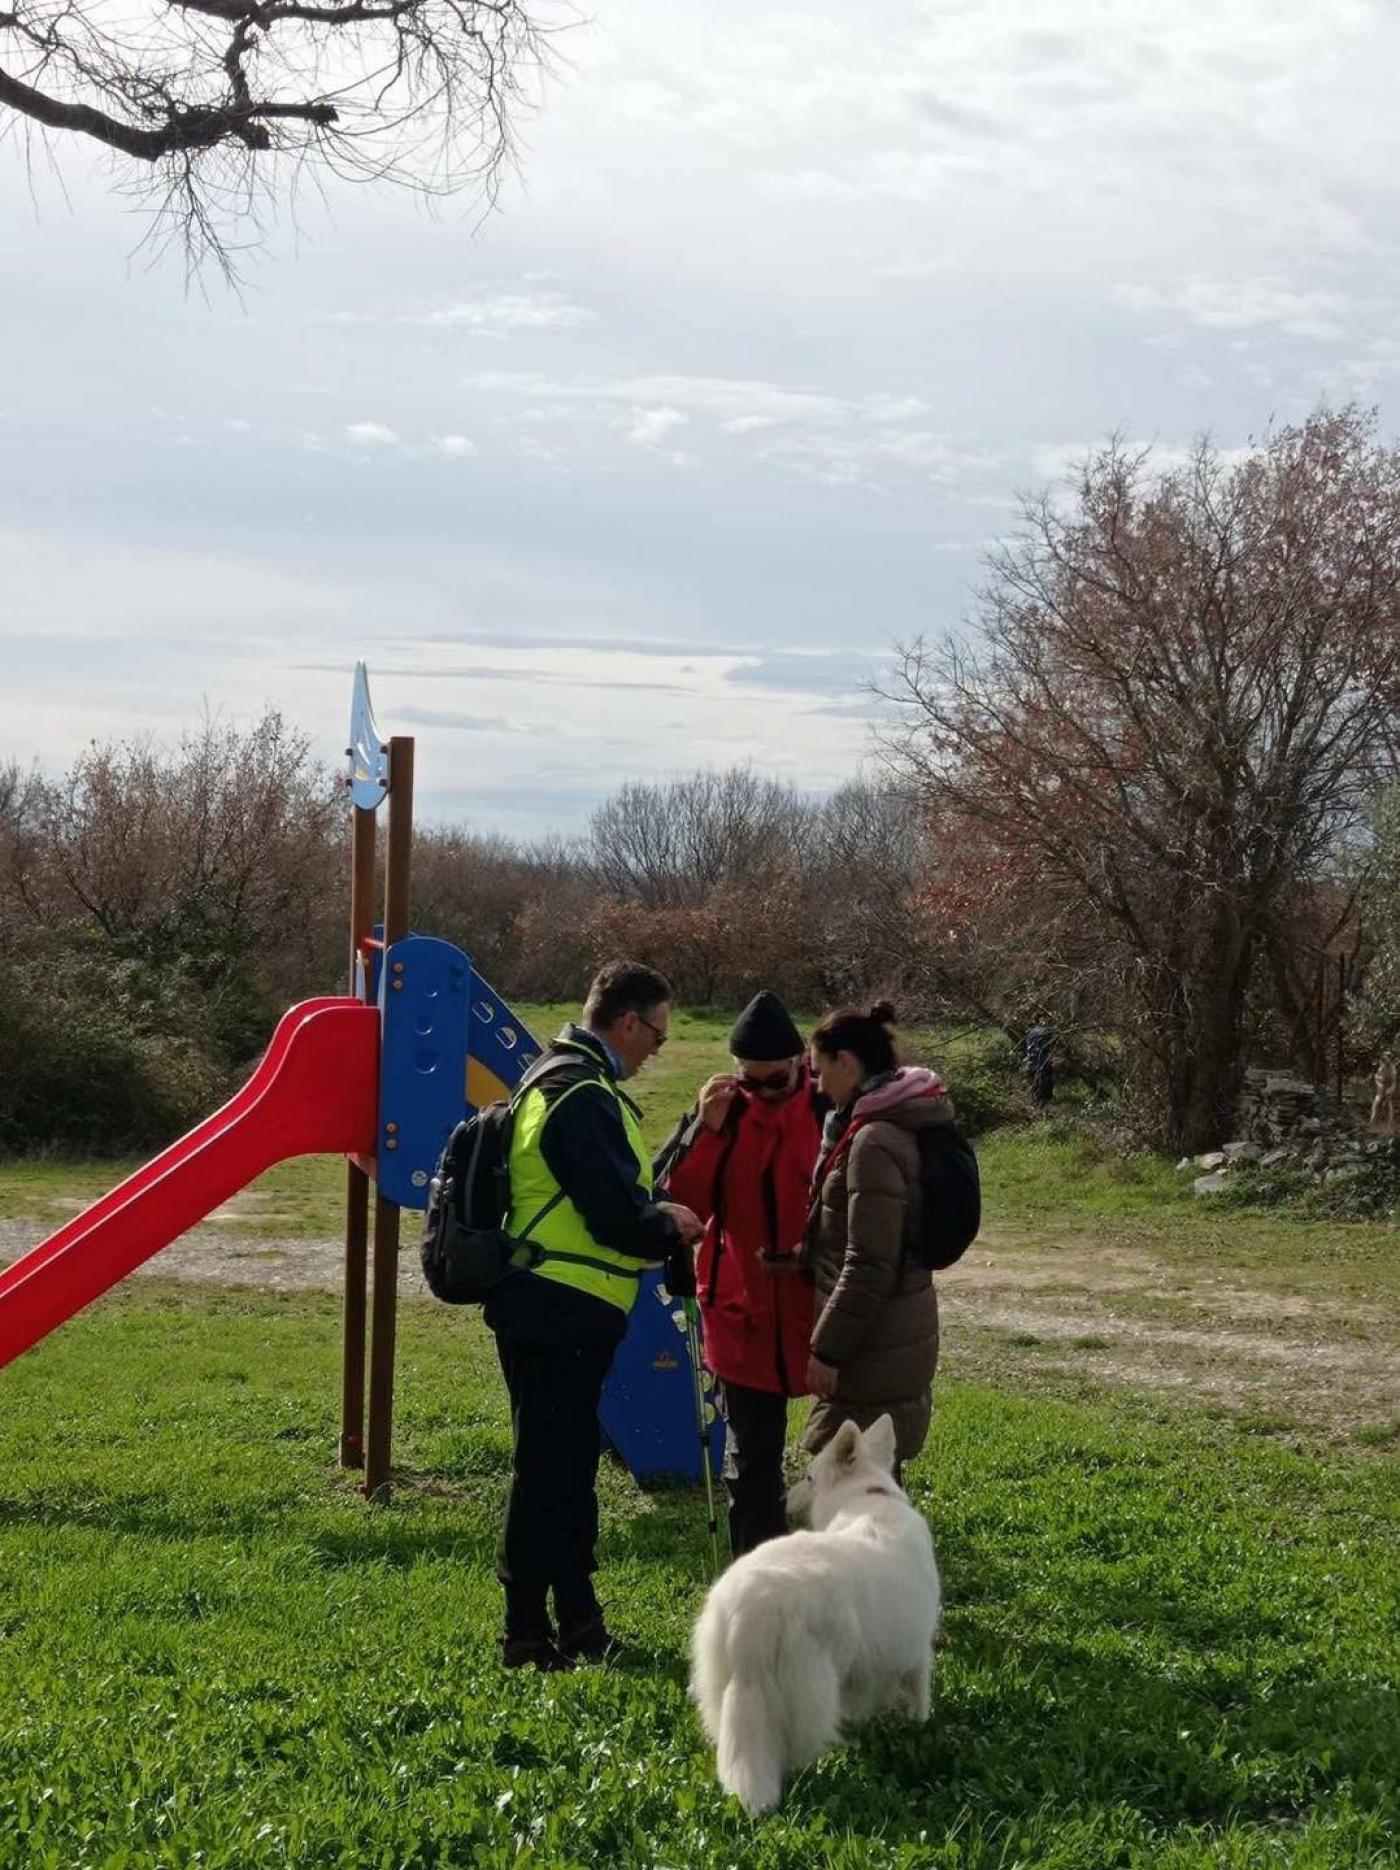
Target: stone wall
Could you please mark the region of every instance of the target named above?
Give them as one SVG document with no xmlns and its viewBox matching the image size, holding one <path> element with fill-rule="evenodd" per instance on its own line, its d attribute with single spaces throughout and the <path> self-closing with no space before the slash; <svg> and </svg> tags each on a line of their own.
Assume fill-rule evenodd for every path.
<svg viewBox="0 0 1400 1870">
<path fill-rule="evenodd" d="M 1348 1180 L 1362 1174 L 1370 1159 L 1395 1152 L 1393 1140 L 1374 1136 L 1318 1086 L 1286 1072 L 1255 1068 L 1248 1071 L 1240 1102 L 1234 1138 L 1216 1150 L 1194 1158 L 1184 1158 L 1178 1167 L 1202 1170 L 1192 1187 L 1203 1197 L 1223 1191 L 1233 1170 L 1243 1167 L 1304 1172 L 1320 1183 Z"/>
</svg>

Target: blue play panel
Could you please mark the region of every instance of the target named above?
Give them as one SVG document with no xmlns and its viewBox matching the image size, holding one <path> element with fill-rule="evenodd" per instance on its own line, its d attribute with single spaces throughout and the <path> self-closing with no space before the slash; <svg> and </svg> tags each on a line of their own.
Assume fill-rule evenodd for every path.
<svg viewBox="0 0 1400 1870">
<path fill-rule="evenodd" d="M 682 1303 L 668 1294 L 659 1271 L 645 1275 L 626 1334 L 618 1350 L 600 1403 L 600 1419 L 608 1439 L 638 1483 L 649 1486 L 702 1479 L 700 1444 Z M 709 1371 L 704 1372 L 704 1404 L 711 1471 L 718 1476 L 723 1455 L 724 1427 L 715 1403 Z"/>
<path fill-rule="evenodd" d="M 465 1111 L 509 1093 L 543 1048 L 509 1007 L 471 967 L 468 957 L 448 942 L 412 935 L 393 945 L 382 962 L 376 953 L 369 989 L 384 1009 L 378 1166 L 380 1187 L 400 1208 L 425 1208 L 428 1180 L 445 1141 Z M 646 1274 L 601 1399 L 600 1420 L 608 1441 L 640 1485 L 701 1480 L 701 1447 L 682 1305 L 668 1294 L 659 1272 Z M 719 1473 L 725 1437 L 708 1372 L 704 1372 L 704 1412 L 712 1472 Z"/>
</svg>

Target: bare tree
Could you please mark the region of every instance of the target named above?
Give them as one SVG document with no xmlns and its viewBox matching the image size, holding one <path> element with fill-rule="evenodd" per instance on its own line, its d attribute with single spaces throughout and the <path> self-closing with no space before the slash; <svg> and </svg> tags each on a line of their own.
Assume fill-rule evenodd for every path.
<svg viewBox="0 0 1400 1870">
<path fill-rule="evenodd" d="M 1202 442 L 1185 467 L 1160 475 L 1149 457 L 1112 447 L 1086 462 L 1069 512 L 1047 498 L 1028 503 L 1022 537 L 993 555 L 982 610 L 983 645 L 909 646 L 895 695 L 905 709 L 889 755 L 934 811 L 977 824 L 996 855 L 1010 865 L 1030 853 L 1033 874 L 1099 938 L 1092 965 L 1122 984 L 1122 1005 L 1163 1139 L 1188 1148 L 1215 1141 L 1229 1121 L 1243 1066 L 1244 1017 L 1256 961 L 1290 894 L 1324 874 L 1330 853 L 1356 833 L 1370 797 L 1400 758 L 1400 453 L 1377 443 L 1374 418 L 1350 408 L 1278 432 L 1239 465 Z M 1026 941 L 1055 940 L 1054 917 L 1027 926 Z"/>
<path fill-rule="evenodd" d="M 44 797 L 44 781 L 36 768 L 25 769 L 13 760 L 0 767 L 0 951 L 16 943 L 22 922 L 37 915 L 35 871 L 38 865 L 39 827 Z"/>
<path fill-rule="evenodd" d="M 31 812 L 33 827 L 23 870 L 9 873 L 11 891 L 23 886 L 28 914 L 41 929 L 92 940 L 110 955 L 138 962 L 156 978 L 163 969 L 183 969 L 238 1042 L 257 1044 L 266 1007 L 306 989 L 307 980 L 329 985 L 340 973 L 343 936 L 338 884 L 343 863 L 344 789 L 313 758 L 308 740 L 270 709 L 247 733 L 208 719 L 173 750 L 142 741 L 88 747 L 63 778 L 43 784 Z"/>
<path fill-rule="evenodd" d="M 808 935 L 815 992 L 822 1001 L 842 1001 L 883 989 L 903 1002 L 911 992 L 926 1000 L 937 952 L 932 926 L 916 898 L 929 858 L 925 810 L 916 797 L 892 785 L 860 778 L 837 789 L 817 810 L 805 871 Z"/>
<path fill-rule="evenodd" d="M 543 17 L 552 0 L 392 0 L 81 0 L 0 0 L 0 119 L 21 134 L 53 132 L 87 139 L 111 152 L 122 184 L 152 208 L 152 240 L 182 246 L 190 268 L 212 261 L 232 278 L 238 249 L 260 238 L 266 214 L 301 175 L 396 183 L 435 196 L 473 190 L 490 202 L 513 151 L 513 125 L 525 79 L 543 63 L 551 27 Z"/>
<path fill-rule="evenodd" d="M 718 772 L 705 771 L 662 785 L 628 782 L 597 808 L 590 821 L 584 857 L 600 884 L 616 897 L 659 909 L 697 906 L 721 885 L 732 881 L 760 889 L 766 880 L 787 872 L 800 857 L 810 833 L 811 810 L 789 785 L 760 776 L 747 766 Z"/>
</svg>

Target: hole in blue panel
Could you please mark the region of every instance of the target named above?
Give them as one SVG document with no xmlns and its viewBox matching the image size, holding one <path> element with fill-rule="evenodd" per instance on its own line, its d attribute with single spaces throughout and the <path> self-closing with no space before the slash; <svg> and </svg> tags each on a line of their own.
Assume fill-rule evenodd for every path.
<svg viewBox="0 0 1400 1870">
<path fill-rule="evenodd" d="M 416 1070 L 425 1075 L 430 1075 L 437 1069 L 438 1061 L 438 1054 L 435 1049 L 421 1048 L 416 1055 L 414 1062 Z"/>
<path fill-rule="evenodd" d="M 523 1068 L 527 1068 L 534 1063 L 539 1055 L 530 1051 L 525 1051 L 520 1054 L 520 1063 Z"/>
<path fill-rule="evenodd" d="M 419 990 L 422 998 L 427 999 L 431 999 L 436 998 L 440 990 L 437 985 L 429 984 L 424 984 Z"/>
<path fill-rule="evenodd" d="M 449 984 L 453 992 L 461 991 L 467 978 L 467 970 L 460 965 L 453 965 L 449 972 Z"/>
<path fill-rule="evenodd" d="M 500 1028 L 499 1037 L 502 1046 L 507 1050 L 513 1050 L 518 1042 L 518 1035 L 513 1028 L 508 1026 Z"/>
<path fill-rule="evenodd" d="M 415 1029 L 419 1036 L 427 1036 L 432 1033 L 434 1026 L 433 1019 L 427 1014 L 421 1014 L 415 1024 Z"/>
<path fill-rule="evenodd" d="M 489 1002 L 479 1001 L 473 1007 L 474 1014 L 485 1023 L 490 1023 L 494 1018 L 494 1009 Z"/>
</svg>

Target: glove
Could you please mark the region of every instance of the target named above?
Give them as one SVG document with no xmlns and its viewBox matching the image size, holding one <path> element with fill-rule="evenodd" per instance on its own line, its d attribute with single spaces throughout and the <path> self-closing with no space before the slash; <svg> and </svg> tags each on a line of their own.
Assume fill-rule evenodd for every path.
<svg viewBox="0 0 1400 1870">
<path fill-rule="evenodd" d="M 678 1239 L 666 1260 L 664 1280 L 667 1289 L 673 1297 L 684 1299 L 695 1298 L 697 1290 L 694 1257 L 691 1247 Z"/>
</svg>

